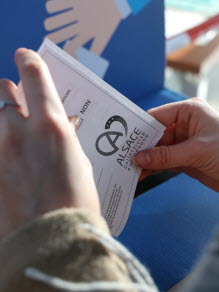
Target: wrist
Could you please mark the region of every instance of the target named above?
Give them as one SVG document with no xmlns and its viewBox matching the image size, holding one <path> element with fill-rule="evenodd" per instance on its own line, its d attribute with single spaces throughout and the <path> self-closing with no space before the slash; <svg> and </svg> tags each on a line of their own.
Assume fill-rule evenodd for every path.
<svg viewBox="0 0 219 292">
<path fill-rule="evenodd" d="M 114 0 L 115 3 L 117 7 L 122 18 L 122 19 L 126 19 L 132 12 L 131 8 L 130 7 L 127 0 Z"/>
</svg>

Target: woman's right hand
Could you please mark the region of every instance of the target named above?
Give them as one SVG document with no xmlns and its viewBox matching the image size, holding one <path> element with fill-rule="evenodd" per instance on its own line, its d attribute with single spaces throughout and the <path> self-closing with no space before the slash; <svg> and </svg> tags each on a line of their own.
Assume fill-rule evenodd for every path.
<svg viewBox="0 0 219 292">
<path fill-rule="evenodd" d="M 185 101 L 177 102 L 149 110 L 148 113 L 167 127 L 163 137 L 155 148 L 148 150 L 144 150 L 136 154 L 133 158 L 133 162 L 138 166 L 144 169 L 142 174 L 146 176 L 149 173 L 166 170 L 173 170 L 182 171 L 191 176 L 197 179 L 204 184 L 219 192 L 219 113 L 201 99 L 194 98 Z"/>
</svg>

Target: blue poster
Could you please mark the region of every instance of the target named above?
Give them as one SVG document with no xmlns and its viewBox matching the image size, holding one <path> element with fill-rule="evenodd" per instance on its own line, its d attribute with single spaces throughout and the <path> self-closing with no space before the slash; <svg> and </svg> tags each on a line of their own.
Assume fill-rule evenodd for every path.
<svg viewBox="0 0 219 292">
<path fill-rule="evenodd" d="M 17 82 L 18 78 L 13 59 L 14 51 L 19 47 L 25 47 L 37 50 L 46 36 L 98 75 L 115 88 L 133 101 L 139 98 L 144 97 L 149 93 L 155 92 L 163 87 L 164 55 L 164 28 L 163 1 L 157 0 L 54 0 L 24 0 L 16 1 L 9 0 L 0 2 L 0 31 L 2 36 L 0 50 L 0 78 L 9 78 Z"/>
</svg>

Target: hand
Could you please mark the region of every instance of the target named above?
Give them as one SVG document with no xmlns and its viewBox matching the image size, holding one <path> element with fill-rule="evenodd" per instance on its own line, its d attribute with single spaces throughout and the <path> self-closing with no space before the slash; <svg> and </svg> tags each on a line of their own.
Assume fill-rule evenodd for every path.
<svg viewBox="0 0 219 292">
<path fill-rule="evenodd" d="M 92 174 L 92 168 L 80 145 L 75 132 L 66 115 L 46 65 L 37 53 L 24 49 L 19 49 L 16 53 L 15 58 L 22 82 L 30 114 L 29 118 L 25 118 L 13 107 L 8 107 L 0 111 L 0 200 L 1 204 L 0 223 L 0 239 L 23 224 L 39 215 L 58 208 L 67 207 L 86 207 L 100 214 L 99 200 Z M 16 85 L 9 80 L 0 80 L 0 100 L 16 100 Z"/>
<path fill-rule="evenodd" d="M 76 50 L 92 39 L 94 38 L 90 51 L 97 55 L 101 55 L 121 20 L 121 16 L 113 0 L 61 0 L 49 0 L 46 4 L 47 11 L 50 13 L 55 13 L 59 12 L 59 14 L 46 19 L 45 22 L 45 26 L 46 30 L 51 31 L 57 29 L 58 30 L 47 35 L 48 38 L 57 44 L 72 38 L 74 38 L 64 45 L 63 49 L 73 56 L 75 57 Z M 72 9 L 65 12 L 61 12 L 67 9 Z M 69 26 L 62 28 L 65 25 Z"/>
<path fill-rule="evenodd" d="M 164 135 L 157 147 L 153 149 L 141 151 L 133 158 L 133 162 L 144 169 L 142 175 L 145 176 L 155 171 L 168 170 L 173 170 L 182 171 L 191 176 L 197 179 L 214 190 L 219 191 L 219 115 L 217 111 L 212 108 L 205 102 L 197 98 L 194 98 L 189 100 L 165 105 L 148 111 L 148 113 L 167 127 Z"/>
</svg>

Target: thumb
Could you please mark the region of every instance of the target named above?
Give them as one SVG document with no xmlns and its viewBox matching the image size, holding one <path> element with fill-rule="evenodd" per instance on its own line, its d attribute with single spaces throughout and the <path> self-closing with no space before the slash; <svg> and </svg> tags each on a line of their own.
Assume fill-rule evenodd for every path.
<svg viewBox="0 0 219 292">
<path fill-rule="evenodd" d="M 192 151 L 192 147 L 191 142 L 187 141 L 182 143 L 174 145 L 168 146 L 164 146 L 156 147 L 152 149 L 144 150 L 138 153 L 132 158 L 132 162 L 139 167 L 144 169 L 151 170 L 162 170 L 174 168 L 179 167 L 187 167 L 192 165 L 192 159 L 194 159 Z"/>
</svg>

